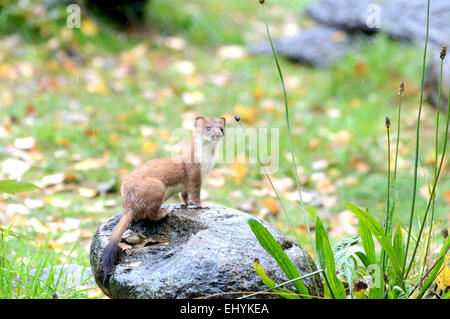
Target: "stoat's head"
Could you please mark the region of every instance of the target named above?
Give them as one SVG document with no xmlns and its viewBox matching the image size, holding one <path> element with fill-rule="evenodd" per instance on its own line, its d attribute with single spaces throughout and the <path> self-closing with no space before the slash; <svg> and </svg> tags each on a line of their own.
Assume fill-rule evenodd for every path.
<svg viewBox="0 0 450 319">
<path fill-rule="evenodd" d="M 206 145 L 211 144 L 217 144 L 224 138 L 225 134 L 225 129 L 226 119 L 223 117 L 219 118 L 198 116 L 195 120 L 194 128 L 194 132 L 196 139 L 201 138 L 202 144 Z"/>
</svg>

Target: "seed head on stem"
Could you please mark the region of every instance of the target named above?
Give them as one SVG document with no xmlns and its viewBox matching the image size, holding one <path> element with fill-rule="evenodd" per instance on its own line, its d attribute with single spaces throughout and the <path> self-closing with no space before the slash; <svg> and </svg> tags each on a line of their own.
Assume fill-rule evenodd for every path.
<svg viewBox="0 0 450 319">
<path fill-rule="evenodd" d="M 390 118 L 386 116 L 386 121 L 385 122 L 386 128 L 390 128 L 391 122 L 390 123 Z"/>
<path fill-rule="evenodd" d="M 440 58 L 442 60 L 444 60 L 446 56 L 447 52 L 447 46 L 445 45 L 443 45 L 441 49 Z"/>
<path fill-rule="evenodd" d="M 398 91 L 399 95 L 403 95 L 405 90 L 405 84 L 403 80 L 400 84 Z"/>
</svg>

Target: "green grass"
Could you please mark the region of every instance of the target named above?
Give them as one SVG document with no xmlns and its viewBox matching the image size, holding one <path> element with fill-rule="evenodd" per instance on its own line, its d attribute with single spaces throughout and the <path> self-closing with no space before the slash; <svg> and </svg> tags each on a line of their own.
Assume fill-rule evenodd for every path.
<svg viewBox="0 0 450 319">
<path fill-rule="evenodd" d="M 32 235 L 24 234 L 18 234 L 11 231 L 12 224 L 9 228 L 0 230 L 0 296 L 1 300 L 10 298 L 21 299 L 37 298 L 42 299 L 51 299 L 56 297 L 66 299 L 86 298 L 88 289 L 81 286 L 86 282 L 80 282 L 78 288 L 69 289 L 68 283 L 72 278 L 65 269 L 66 265 L 59 260 L 48 246 L 47 240 L 40 244 L 33 240 Z M 59 273 L 55 268 L 56 265 L 61 265 L 62 269 Z M 46 278 L 42 276 L 47 267 L 48 273 Z M 67 257 L 77 248 L 75 244 Z"/>
<path fill-rule="evenodd" d="M 0 104 L 3 92 L 9 92 L 13 98 L 10 107 L 0 107 L 0 124 L 10 123 L 11 116 L 18 119 L 18 123 L 7 124 L 10 129 L 8 138 L 0 138 L 0 161 L 10 158 L 3 150 L 17 138 L 31 136 L 36 138 L 37 151 L 43 155 L 23 177 L 24 181 L 37 182 L 47 175 L 60 172 L 77 175 L 76 187 L 123 179 L 120 170 L 130 171 L 135 167 L 126 161 L 126 155 L 133 154 L 144 160 L 171 154 L 165 146 L 171 141 L 163 135 L 142 136 L 142 126 L 171 131 L 182 124 L 182 115 L 191 110 L 197 114 L 220 116 L 225 114 L 232 118 L 238 103 L 247 108 L 255 107 L 254 122 L 245 123 L 247 127 L 280 127 L 280 169 L 273 177 L 294 179 L 284 118 L 283 95 L 271 56 L 252 56 L 236 60 L 219 60 L 215 52 L 224 44 L 246 44 L 249 38 L 252 42 L 266 41 L 262 15 L 257 1 L 172 1 L 152 0 L 146 14 L 151 20 L 149 33 L 140 37 L 118 36 L 109 29 L 100 28 L 97 35 L 90 37 L 75 30 L 70 41 L 61 40 L 61 31 L 68 30 L 59 22 L 55 22 L 48 33 L 31 28 L 22 22 L 16 26 L 24 40 L 21 55 L 1 55 L 0 69 L 6 66 L 18 67 L 27 61 L 33 69 L 33 76 L 10 79 L 10 73 L 0 74 Z M 379 221 L 384 217 L 386 188 L 386 141 L 384 121 L 386 114 L 393 123 L 397 123 L 398 85 L 404 79 L 406 86 L 402 109 L 402 133 L 399 158 L 407 167 L 399 165 L 396 183 L 399 201 L 394 221 L 407 224 L 409 215 L 415 140 L 415 122 L 420 84 L 422 48 L 404 46 L 381 35 L 366 42 L 361 52 L 352 54 L 329 69 L 315 69 L 279 60 L 287 83 L 292 128 L 292 141 L 297 162 L 303 169 L 302 177 L 306 177 L 305 190 L 314 190 L 318 186 L 312 179 L 312 162 L 325 159 L 330 165 L 323 171 L 336 186 L 336 204 L 328 209 L 306 206 L 320 216 L 326 227 L 330 224 L 328 218 L 346 210 L 345 202 L 357 203 L 360 208 L 371 207 L 370 213 Z M 30 192 L 29 197 L 47 200 L 57 198 L 71 201 L 70 207 L 62 208 L 47 204 L 41 209 L 31 210 L 25 218 L 35 218 L 45 225 L 51 222 L 62 223 L 67 216 L 80 219 L 82 228 L 92 236 L 100 223 L 120 210 L 120 197 L 117 192 L 90 199 L 79 196 L 76 189 L 51 193 L 40 191 Z M 204 185 L 211 201 L 235 208 L 246 199 L 255 197 L 257 203 L 253 213 L 257 214 L 262 207 L 262 198 L 252 196 L 252 190 L 264 183 L 257 164 L 253 164 L 237 186 L 229 174 L 225 175 L 225 185 L 219 188 Z M 433 163 L 428 161 L 428 154 L 434 155 L 435 110 L 425 103 L 423 111 L 421 134 L 421 154 L 418 181 L 419 188 L 425 184 L 424 170 L 431 181 L 433 174 Z M 147 53 L 129 63 L 134 71 L 121 79 L 113 73 L 120 65 L 118 54 L 140 44 L 147 46 Z M 54 38 L 61 41 L 61 48 L 72 46 L 87 64 L 80 67 L 71 67 L 48 48 L 48 41 Z M 72 244 L 57 244 L 63 233 L 48 231 L 48 246 L 55 252 L 48 264 L 56 264 L 67 257 Z M 308 1 L 283 1 L 271 4 L 283 13 L 297 15 L 300 26 L 308 26 L 312 22 L 300 13 Z M 87 92 L 83 77 L 88 69 L 97 72 L 107 89 L 105 94 Z M 74 171 L 75 158 L 101 158 L 109 156 L 108 164 L 98 169 L 83 171 Z M 450 179 L 442 179 L 435 204 L 436 220 L 442 219 L 442 228 L 446 225 L 446 205 L 442 198 L 443 191 L 450 189 Z M 89 266 L 89 235 L 80 238 L 71 262 Z M 163 35 L 181 36 L 187 41 L 187 50 L 181 51 L 170 50 L 154 39 Z M 189 60 L 197 67 L 193 76 L 204 83 L 198 84 L 191 76 L 179 74 L 172 66 L 178 60 Z M 182 92 L 199 91 L 205 96 L 203 102 L 187 106 L 182 99 Z M 302 225 L 304 220 L 297 203 L 284 200 L 295 225 Z M 63 120 L 61 111 L 79 113 L 86 116 L 86 122 L 72 124 Z M 266 218 L 293 237 L 285 216 L 280 214 Z M 43 236 L 31 228 L 16 222 L 13 228 L 41 241 Z M 44 89 L 39 86 L 43 76 L 62 81 L 60 87 Z M 216 86 L 208 80 L 210 75 L 228 74 L 229 80 L 225 86 Z M 106 207 L 104 211 L 91 211 L 97 201 L 117 200 L 117 207 Z M 11 247 L 11 254 L 26 248 L 35 253 L 39 249 L 24 240 Z M 27 125 L 23 122 L 29 104 L 35 106 L 34 125 Z M 159 146 L 153 154 L 142 153 L 142 145 L 149 140 Z M 281 26 L 283 14 L 267 13 L 272 26 Z M 0 203 L 23 203 L 24 197 L 0 197 Z M 342 131 L 350 133 L 350 139 L 336 146 L 336 139 Z M 151 100 L 145 98 L 147 91 L 171 93 Z M 425 212 L 425 199 L 418 195 L 416 212 Z M 311 249 L 306 232 L 300 230 L 298 235 L 306 248 Z M 261 106 L 268 100 L 273 101 L 274 111 L 264 112 Z M 364 163 L 368 169 L 359 172 L 352 164 L 355 160 Z M 90 129 L 96 129 L 95 137 L 88 137 L 85 132 Z M 55 152 L 65 151 L 66 155 L 57 159 Z M 231 164 L 224 163 L 216 167 L 230 169 Z M 237 189 L 241 192 L 236 198 L 229 195 Z M 440 134 L 444 133 L 444 119 L 441 119 Z M 311 148 L 310 141 L 317 141 L 319 147 Z M 65 147 L 57 143 L 62 139 L 68 142 Z M 262 98 L 253 93 L 262 90 Z M 13 217 L 8 217 L 8 224 L 15 221 Z M 124 89 L 118 91 L 113 90 L 119 85 Z M 238 127 L 229 120 L 229 127 Z"/>
</svg>

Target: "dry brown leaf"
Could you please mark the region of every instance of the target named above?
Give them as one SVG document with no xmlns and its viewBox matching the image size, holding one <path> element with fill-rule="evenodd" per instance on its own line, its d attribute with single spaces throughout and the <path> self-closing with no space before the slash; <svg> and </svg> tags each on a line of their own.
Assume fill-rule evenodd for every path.
<svg viewBox="0 0 450 319">
<path fill-rule="evenodd" d="M 272 197 L 266 197 L 262 202 L 263 206 L 267 208 L 272 214 L 277 215 L 279 212 L 279 205 L 277 199 L 276 199 Z"/>
<path fill-rule="evenodd" d="M 448 206 L 450 206 L 450 190 L 446 190 L 443 194 L 442 196 L 444 201 L 447 205 Z"/>
</svg>

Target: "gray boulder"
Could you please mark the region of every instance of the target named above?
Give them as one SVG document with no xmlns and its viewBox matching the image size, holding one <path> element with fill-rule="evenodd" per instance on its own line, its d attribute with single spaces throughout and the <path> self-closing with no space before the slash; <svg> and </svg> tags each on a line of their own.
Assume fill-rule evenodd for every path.
<svg viewBox="0 0 450 319">
<path fill-rule="evenodd" d="M 293 61 L 323 68 L 330 66 L 349 54 L 352 50 L 357 51 L 360 47 L 360 36 L 350 34 L 336 28 L 324 26 L 320 26 L 305 30 L 296 35 L 276 40 L 273 43 L 275 49 L 277 54 L 285 57 Z M 271 44 L 267 41 L 249 48 L 252 54 L 272 54 Z"/>
<path fill-rule="evenodd" d="M 311 4 L 306 10 L 307 14 L 319 23 L 337 28 L 345 29 L 350 32 L 359 31 L 370 33 L 381 31 L 386 32 L 392 39 L 403 40 L 421 44 L 425 41 L 427 17 L 427 0 L 406 0 L 380 1 L 340 0 L 341 1 L 329 0 L 320 0 Z M 450 2 L 447 0 L 432 0 L 430 6 L 430 25 L 429 36 L 430 44 L 439 47 L 445 43 L 450 32 Z M 371 27 L 368 21 L 372 21 L 371 17 L 374 13 L 371 8 L 376 4 L 380 10 L 380 20 L 381 24 L 379 29 Z"/>
<path fill-rule="evenodd" d="M 193 298 L 214 295 L 220 298 L 235 298 L 241 294 L 222 294 L 245 291 L 260 291 L 267 288 L 253 268 L 254 259 L 258 259 L 269 277 L 279 284 L 288 279 L 271 256 L 262 248 L 248 225 L 247 221 L 251 216 L 245 213 L 222 206 L 214 206 L 209 209 L 197 209 L 173 204 L 174 210 L 162 221 L 134 220 L 123 237 L 115 267 L 107 282 L 103 285 L 103 272 L 100 265 L 101 256 L 113 230 L 121 215 L 112 217 L 100 225 L 91 243 L 90 259 L 92 271 L 96 282 L 105 294 L 112 298 Z M 266 222 L 261 222 L 271 232 L 297 267 L 300 274 L 304 275 L 317 270 L 310 256 L 304 255 L 301 248 L 291 239 Z M 312 294 L 322 294 L 323 289 L 320 278 L 316 275 L 304 279 L 305 285 Z M 259 295 L 258 298 L 272 298 L 277 296 L 271 295 Z M 285 287 L 295 291 L 291 284 Z M 319 292 L 314 293 L 316 285 Z"/>
</svg>

